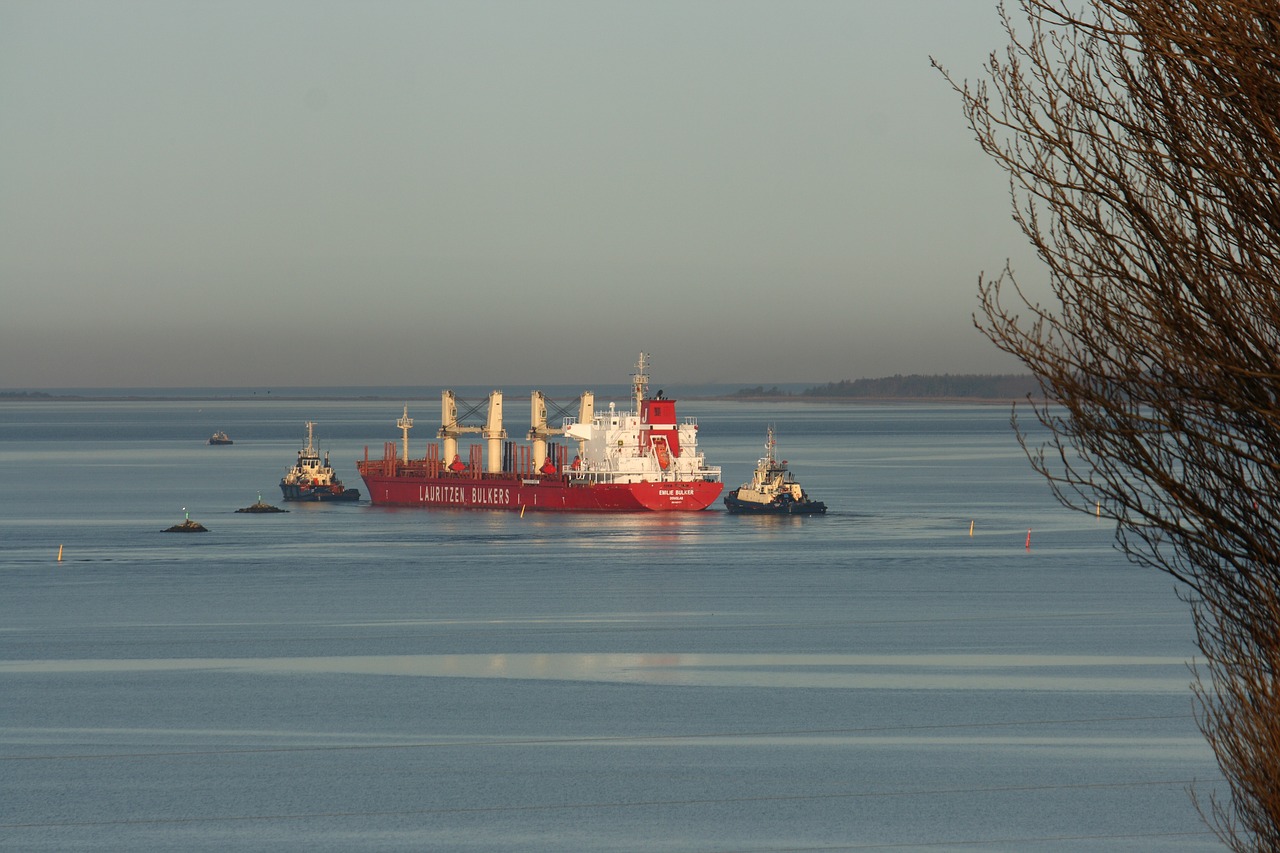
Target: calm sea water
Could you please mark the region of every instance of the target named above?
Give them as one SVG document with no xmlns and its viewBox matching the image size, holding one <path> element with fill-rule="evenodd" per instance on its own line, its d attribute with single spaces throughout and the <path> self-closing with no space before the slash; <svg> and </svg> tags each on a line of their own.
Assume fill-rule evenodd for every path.
<svg viewBox="0 0 1280 853">
<path fill-rule="evenodd" d="M 459 851 L 1104 850 L 1217 849 L 1187 795 L 1218 790 L 1218 772 L 1193 720 L 1187 663 L 1195 652 L 1187 613 L 1168 579 L 1125 562 L 1106 522 L 1059 508 L 1012 441 L 1006 407 L 682 402 L 680 414 L 699 418 L 702 447 L 731 487 L 747 479 L 771 423 L 797 477 L 832 510 L 823 518 L 739 518 L 717 510 L 686 516 L 569 516 L 281 504 L 277 483 L 299 448 L 309 419 L 347 485 L 360 486 L 353 462 L 396 438 L 400 401 L 263 398 L 0 402 L 0 848 L 16 850 L 455 850 Z M 435 431 L 439 403 L 411 403 L 416 454 Z M 208 534 L 163 534 L 187 511 Z M 236 514 L 260 496 L 289 514 Z M 214 429 L 230 433 L 233 447 L 205 445 Z"/>
</svg>

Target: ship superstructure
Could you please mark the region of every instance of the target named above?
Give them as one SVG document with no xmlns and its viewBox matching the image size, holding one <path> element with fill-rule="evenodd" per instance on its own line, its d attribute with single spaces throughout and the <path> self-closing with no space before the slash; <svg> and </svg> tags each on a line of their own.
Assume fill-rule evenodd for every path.
<svg viewBox="0 0 1280 853">
<path fill-rule="evenodd" d="M 698 446 L 698 426 L 695 418 L 678 419 L 675 400 L 664 397 L 661 391 L 649 397 L 648 355 L 641 353 L 632 382 L 633 410 L 622 412 L 612 402 L 604 412 L 596 412 L 594 394 L 585 391 L 578 399 L 578 415 L 565 417 L 560 428 L 548 424 L 546 397 L 539 391 L 532 392 L 527 445 L 511 442 L 503 426 L 503 392 L 490 392 L 484 425 L 465 424 L 459 419 L 458 402 L 452 391 L 442 391 L 441 422 L 437 444 L 429 444 L 423 457 L 411 457 L 408 432 L 412 424 L 407 407 L 397 424 L 402 430 L 402 446 L 387 442 L 382 459 L 366 458 L 356 463 L 374 504 L 546 511 L 690 511 L 706 509 L 722 492 L 721 468 L 708 466 Z M 460 439 L 467 434 L 477 434 L 482 441 L 469 445 L 463 458 Z"/>
</svg>

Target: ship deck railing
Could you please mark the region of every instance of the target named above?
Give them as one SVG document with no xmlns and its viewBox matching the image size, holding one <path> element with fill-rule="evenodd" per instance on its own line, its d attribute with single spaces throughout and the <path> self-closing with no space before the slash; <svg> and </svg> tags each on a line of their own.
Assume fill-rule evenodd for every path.
<svg viewBox="0 0 1280 853">
<path fill-rule="evenodd" d="M 565 416 L 562 421 L 562 429 L 566 429 L 580 422 L 576 416 Z M 698 426 L 698 421 L 696 416 L 683 416 L 680 421 L 680 425 Z M 603 416 L 597 412 L 596 419 L 600 420 Z M 626 414 L 634 416 L 634 413 L 626 413 Z M 624 413 L 618 413 L 620 418 Z"/>
<path fill-rule="evenodd" d="M 713 468 L 702 468 L 689 472 L 687 476 L 681 477 L 672 472 L 653 481 L 651 472 L 612 470 L 567 469 L 564 473 L 572 483 L 586 484 L 633 483 L 645 481 L 662 482 L 686 482 L 691 480 L 712 481 L 721 481 L 721 470 L 718 466 Z"/>
<path fill-rule="evenodd" d="M 415 458 L 405 461 L 397 455 L 394 443 L 387 443 L 382 458 L 370 457 L 366 447 L 365 458 L 356 461 L 358 474 L 430 479 L 440 477 L 464 480 L 508 480 L 513 476 L 536 480 L 557 480 L 562 478 L 585 483 L 637 482 L 650 476 L 652 472 L 634 471 L 609 467 L 586 467 L 576 468 L 562 462 L 554 473 L 545 473 L 534 469 L 529 459 L 521 457 L 521 463 L 509 470 L 490 472 L 486 470 L 479 453 L 470 454 L 472 458 L 460 470 L 454 471 L 433 454 L 426 458 Z M 721 481 L 722 469 L 718 466 L 710 467 L 699 465 L 690 469 L 669 471 L 660 481 L 677 481 L 682 478 L 688 480 Z M 635 452 L 635 458 L 649 454 L 645 452 Z"/>
</svg>

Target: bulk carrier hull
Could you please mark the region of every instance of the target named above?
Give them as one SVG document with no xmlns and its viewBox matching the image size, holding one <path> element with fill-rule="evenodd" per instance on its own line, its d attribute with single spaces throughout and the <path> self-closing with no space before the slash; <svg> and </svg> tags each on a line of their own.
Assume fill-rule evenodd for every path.
<svg viewBox="0 0 1280 853">
<path fill-rule="evenodd" d="M 392 477 L 369 472 L 361 474 L 373 504 L 425 507 L 525 511 L 589 512 L 698 511 L 709 507 L 721 493 L 724 484 L 717 482 L 648 482 L 625 484 L 594 483 L 566 478 L 527 480 L 520 478 L 486 478 L 406 476 L 403 470 Z"/>
<path fill-rule="evenodd" d="M 459 414 L 459 402 L 451 390 L 442 392 L 441 427 L 423 455 L 413 456 L 408 435 L 413 425 L 407 406 L 396 424 L 403 433 L 402 446 L 386 441 L 382 458 L 370 458 L 368 449 L 356 465 L 374 505 L 550 512 L 661 512 L 706 510 L 723 490 L 720 468 L 707 466 L 698 446 L 698 426 L 694 419 L 677 420 L 676 403 L 659 392 L 651 398 L 647 392 L 646 354 L 641 354 L 633 380 L 633 410 L 625 413 L 611 403 L 606 411 L 595 412 L 593 394 L 585 391 L 578 399 L 577 417 L 565 416 L 561 427 L 548 424 L 546 400 L 538 390 L 532 394 L 527 445 L 509 441 L 503 425 L 501 391 L 491 392 L 484 424 L 465 423 L 465 417 L 479 410 L 479 403 Z M 481 439 L 467 447 L 461 446 L 460 439 L 471 433 Z M 571 444 L 577 450 L 569 460 Z"/>
</svg>

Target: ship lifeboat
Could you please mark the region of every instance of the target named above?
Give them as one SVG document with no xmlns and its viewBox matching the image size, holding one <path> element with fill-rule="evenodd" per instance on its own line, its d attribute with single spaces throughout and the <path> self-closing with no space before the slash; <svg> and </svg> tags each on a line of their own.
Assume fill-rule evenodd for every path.
<svg viewBox="0 0 1280 853">
<path fill-rule="evenodd" d="M 667 470 L 670 464 L 670 454 L 665 439 L 654 439 L 654 448 L 659 466 L 663 471 Z"/>
</svg>

